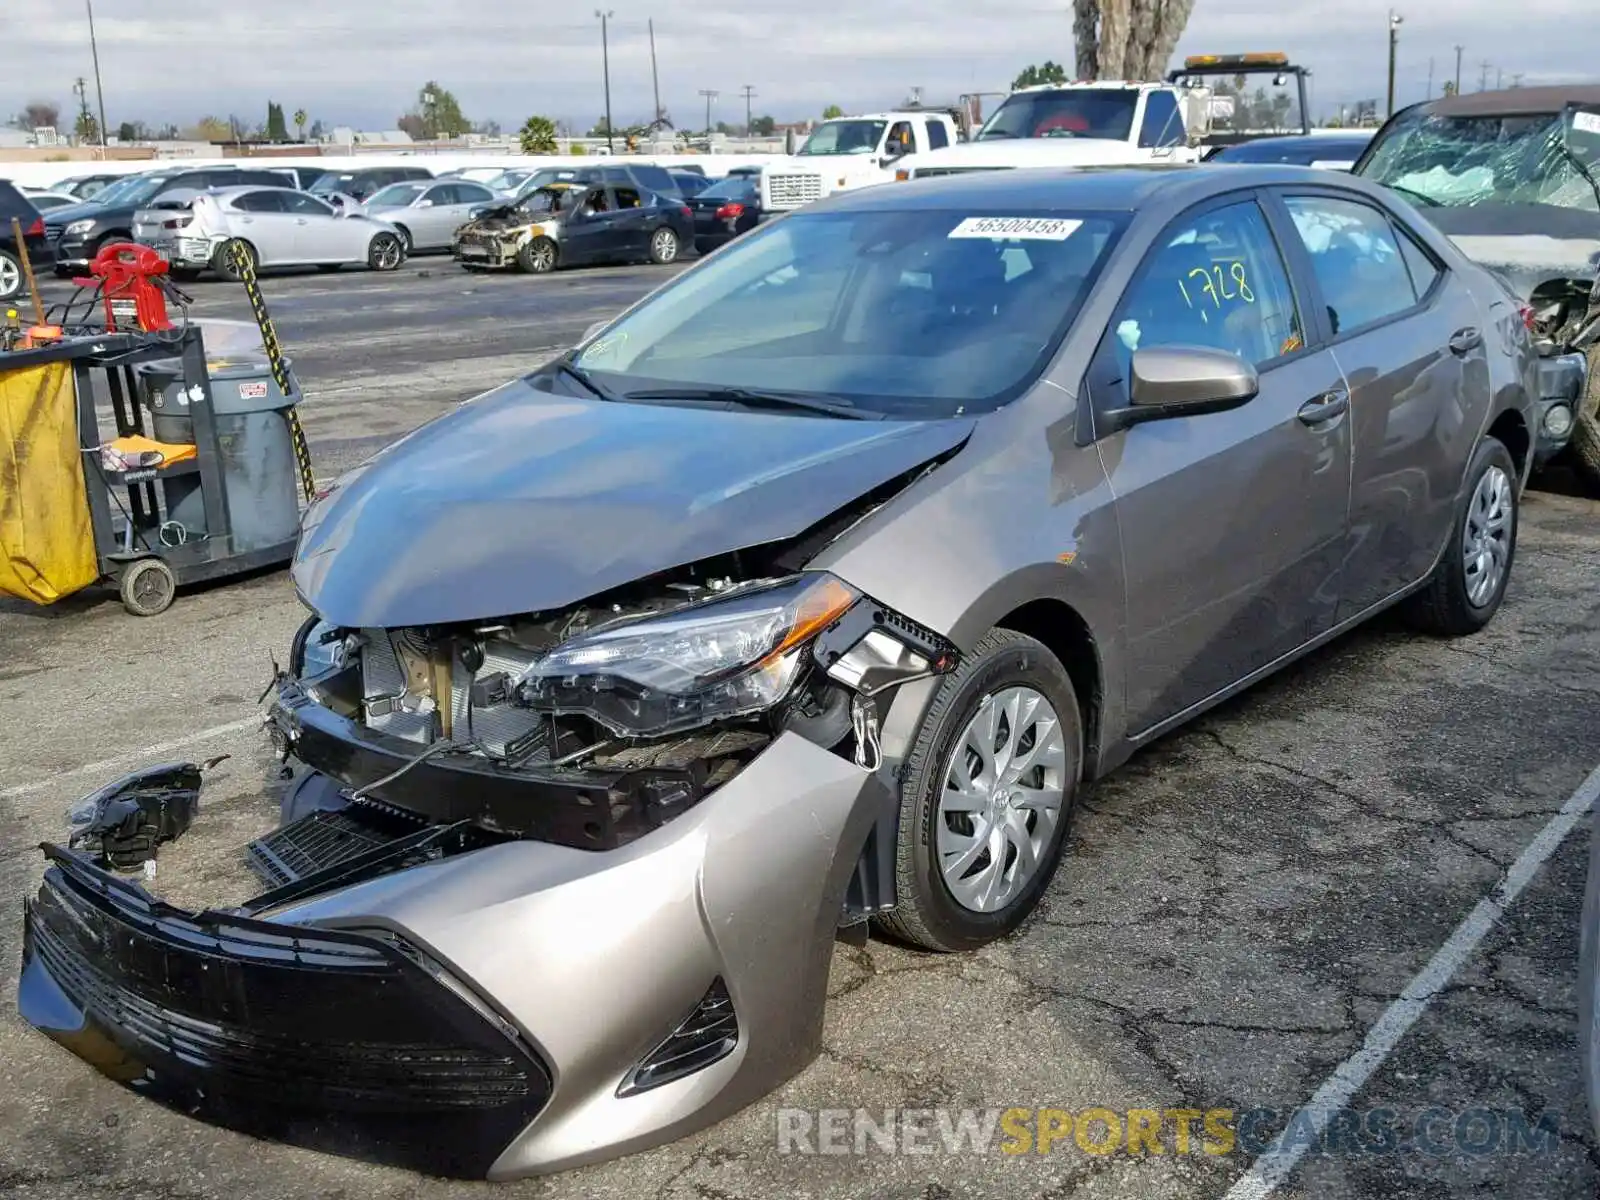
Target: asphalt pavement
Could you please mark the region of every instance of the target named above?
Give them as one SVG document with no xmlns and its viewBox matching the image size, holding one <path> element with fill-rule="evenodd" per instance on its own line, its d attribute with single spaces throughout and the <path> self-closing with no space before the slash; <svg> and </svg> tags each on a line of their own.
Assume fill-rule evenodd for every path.
<svg viewBox="0 0 1600 1200">
<path fill-rule="evenodd" d="M 1483 635 L 1454 643 L 1419 638 L 1390 618 L 1350 635 L 1146 751 L 1083 798 L 1066 859 L 1038 914 L 1016 937 L 969 956 L 928 956 L 880 941 L 836 948 L 822 1058 L 776 1094 L 706 1133 L 646 1154 L 554 1178 L 494 1186 L 493 1195 L 731 1200 L 772 1197 L 1226 1200 L 1506 1197 L 1547 1200 L 1600 1195 L 1600 1166 L 1580 1087 L 1574 990 L 1588 819 L 1560 816 L 1600 759 L 1600 502 L 1531 492 L 1507 606 Z M 193 829 L 161 854 L 154 890 L 178 904 L 228 904 L 251 890 L 239 850 L 276 818 L 275 782 L 256 722 L 257 700 L 302 614 L 284 573 L 275 572 L 184 594 L 162 618 L 131 619 L 111 595 L 76 596 L 48 610 L 0 602 L 0 913 L 0 1062 L 0 1194 L 17 1197 L 373 1197 L 430 1200 L 492 1194 L 487 1186 L 449 1183 L 252 1140 L 193 1121 L 118 1088 L 17 1020 L 14 1003 L 20 908 L 43 868 L 37 842 L 63 836 L 65 807 L 82 794 L 140 763 L 224 754 Z M 597 269 L 542 277 L 465 275 L 447 261 L 419 259 L 398 273 L 268 277 L 265 295 L 309 398 L 303 412 L 319 477 L 328 477 L 453 403 L 528 369 L 672 273 L 664 268 Z M 1307 1146 L 1283 1180 L 1247 1172 L 1284 1125 Z M 205 282 L 192 286 L 200 316 L 247 316 L 238 288 Z M 1346 1111 L 1329 1126 L 1291 1116 L 1330 1082 Z M 1129 1152 L 1127 1129 L 1155 1128 Z"/>
</svg>

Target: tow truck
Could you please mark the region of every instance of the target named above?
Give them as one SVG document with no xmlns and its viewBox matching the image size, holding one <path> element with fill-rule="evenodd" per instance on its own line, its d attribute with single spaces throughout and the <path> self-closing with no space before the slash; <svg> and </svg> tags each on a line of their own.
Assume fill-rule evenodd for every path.
<svg viewBox="0 0 1600 1200">
<path fill-rule="evenodd" d="M 1262 137 L 1309 133 L 1305 80 L 1311 73 L 1278 51 L 1227 55 L 1193 55 L 1163 81 L 1087 81 L 1038 85 L 1013 91 L 969 142 L 901 159 L 893 174 L 898 181 L 970 171 L 1052 166 L 1082 167 L 1177 164 L 1202 160 L 1220 147 Z M 1269 78 L 1252 86 L 1253 77 Z"/>
<path fill-rule="evenodd" d="M 958 109 L 906 108 L 899 110 L 832 119 L 821 122 L 789 161 L 766 166 L 760 176 L 760 197 L 764 219 L 783 214 L 833 193 L 893 181 L 897 164 L 911 156 L 957 144 L 963 135 L 964 119 Z"/>
</svg>

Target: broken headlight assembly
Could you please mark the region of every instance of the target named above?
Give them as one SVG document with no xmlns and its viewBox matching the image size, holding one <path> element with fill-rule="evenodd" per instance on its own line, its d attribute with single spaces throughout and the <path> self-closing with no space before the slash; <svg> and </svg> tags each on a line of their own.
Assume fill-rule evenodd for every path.
<svg viewBox="0 0 1600 1200">
<path fill-rule="evenodd" d="M 666 615 L 632 619 L 567 639 L 526 669 L 514 684 L 519 703 L 558 715 L 581 714 L 623 737 L 659 737 L 771 709 L 789 693 L 804 669 L 812 640 L 855 606 L 861 596 L 837 578 L 823 573 L 808 573 L 684 608 Z"/>
</svg>

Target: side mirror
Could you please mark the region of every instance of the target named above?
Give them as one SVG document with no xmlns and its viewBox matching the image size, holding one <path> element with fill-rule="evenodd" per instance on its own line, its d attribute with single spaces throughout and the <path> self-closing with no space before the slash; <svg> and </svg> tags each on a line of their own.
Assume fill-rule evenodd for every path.
<svg viewBox="0 0 1600 1200">
<path fill-rule="evenodd" d="M 431 207 L 435 204 L 431 199 L 422 199 L 415 205 L 419 208 L 426 208 Z"/>
<path fill-rule="evenodd" d="M 1254 367 L 1233 353 L 1205 347 L 1173 345 L 1144 348 L 1133 353 L 1128 387 L 1131 406 L 1130 418 L 1136 420 L 1224 411 L 1244 405 L 1259 393 L 1259 377 Z"/>
</svg>

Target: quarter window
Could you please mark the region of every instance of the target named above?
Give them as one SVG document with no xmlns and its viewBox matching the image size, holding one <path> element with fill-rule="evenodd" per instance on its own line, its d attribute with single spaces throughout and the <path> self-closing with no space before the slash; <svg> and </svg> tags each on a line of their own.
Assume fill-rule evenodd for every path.
<svg viewBox="0 0 1600 1200">
<path fill-rule="evenodd" d="M 1420 297 L 1388 216 L 1366 203 L 1324 196 L 1285 197 L 1293 223 L 1310 256 L 1312 267 L 1336 336 L 1381 320 L 1413 307 Z"/>
<path fill-rule="evenodd" d="M 1419 300 L 1429 292 L 1443 271 L 1404 229 L 1400 229 L 1398 238 L 1400 250 L 1409 271 L 1414 292 Z"/>
<path fill-rule="evenodd" d="M 272 189 L 238 195 L 234 200 L 233 207 L 237 210 L 256 213 L 285 212 L 281 189 Z"/>
<path fill-rule="evenodd" d="M 927 125 L 927 131 L 930 149 L 944 148 L 949 145 L 947 132 L 941 121 L 930 121 Z"/>
<path fill-rule="evenodd" d="M 1158 90 L 1149 93 L 1146 98 L 1146 106 L 1141 125 L 1139 145 L 1145 148 L 1176 146 L 1184 140 L 1185 128 L 1180 116 L 1175 98 L 1171 92 Z"/>
<path fill-rule="evenodd" d="M 1181 218 L 1166 231 L 1130 289 L 1112 326 L 1119 363 L 1125 380 L 1134 350 L 1156 346 L 1187 345 L 1230 351 L 1256 367 L 1304 346 L 1303 328 L 1283 259 L 1260 207 L 1252 201 L 1207 210 L 1197 216 Z"/>
</svg>

